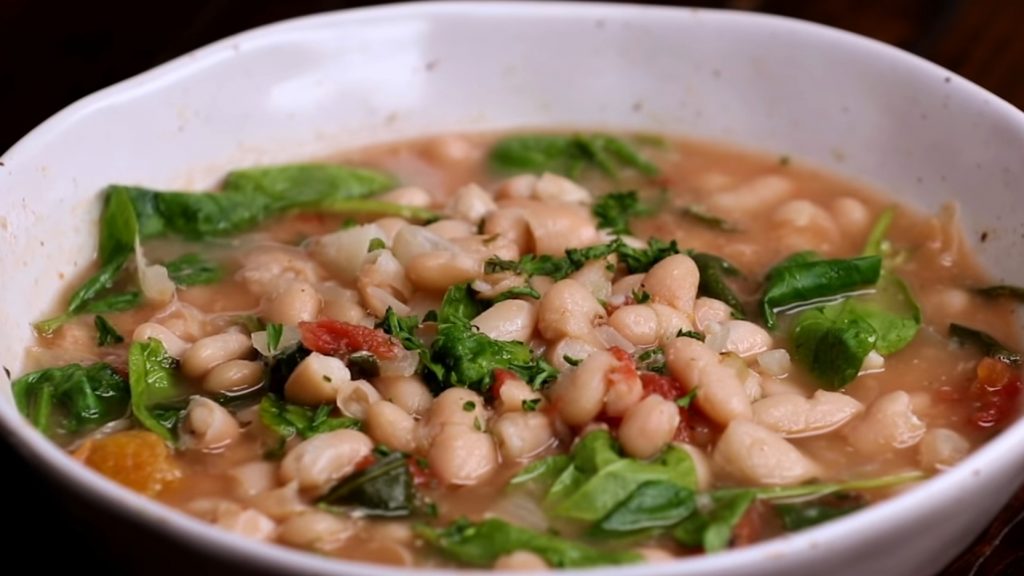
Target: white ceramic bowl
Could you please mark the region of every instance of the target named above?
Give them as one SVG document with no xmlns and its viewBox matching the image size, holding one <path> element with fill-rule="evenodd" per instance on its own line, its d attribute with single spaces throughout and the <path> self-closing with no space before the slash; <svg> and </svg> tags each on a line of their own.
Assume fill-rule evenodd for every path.
<svg viewBox="0 0 1024 576">
<path fill-rule="evenodd" d="M 287 161 L 377 142 L 434 133 L 553 125 L 664 132 L 721 140 L 793 157 L 874 184 L 904 201 L 929 210 L 951 197 L 961 199 L 965 225 L 971 234 L 990 232 L 980 254 L 1010 281 L 1024 281 L 1024 272 L 1006 265 L 1020 260 L 1024 213 L 1017 208 L 1024 175 L 1024 113 L 956 75 L 889 46 L 834 29 L 781 18 L 744 13 L 599 4 L 521 3 L 421 3 L 339 12 L 284 22 L 223 40 L 80 101 L 45 122 L 4 155 L 0 169 L 0 270 L 0 331 L 5 337 L 0 363 L 16 375 L 21 370 L 24 347 L 31 341 L 30 323 L 49 309 L 70 276 L 94 257 L 100 188 L 113 181 L 163 187 L 208 185 L 230 168 L 257 163 Z M 826 525 L 738 550 L 660 565 L 599 569 L 588 574 L 787 575 L 923 575 L 935 572 L 964 548 L 1003 504 L 1024 476 L 1024 422 L 1018 422 L 954 469 L 901 496 Z M 245 541 L 127 491 L 73 461 L 34 430 L 16 413 L 7 378 L 0 374 L 0 423 L 7 438 L 69 488 L 198 548 L 281 572 L 376 575 L 397 570 L 328 559 L 284 548 Z"/>
</svg>

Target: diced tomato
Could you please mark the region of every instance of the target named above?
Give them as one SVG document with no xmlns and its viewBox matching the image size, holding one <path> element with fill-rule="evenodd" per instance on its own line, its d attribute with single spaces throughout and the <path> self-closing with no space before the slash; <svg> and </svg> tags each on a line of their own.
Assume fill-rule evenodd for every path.
<svg viewBox="0 0 1024 576">
<path fill-rule="evenodd" d="M 756 542 L 761 538 L 762 528 L 762 516 L 766 509 L 758 502 L 756 501 L 750 505 L 735 526 L 733 530 L 732 545 L 739 547 L 752 544 Z"/>
<path fill-rule="evenodd" d="M 370 467 L 376 463 L 377 459 L 376 454 L 370 453 L 357 462 L 354 468 L 355 471 L 359 471 L 364 470 Z"/>
<path fill-rule="evenodd" d="M 521 379 L 516 373 L 510 370 L 501 368 L 497 368 L 493 370 L 493 383 L 491 389 L 492 397 L 496 399 L 500 398 L 500 389 L 507 382 Z"/>
<path fill-rule="evenodd" d="M 972 418 L 973 423 L 979 427 L 986 428 L 1003 425 L 1017 414 L 1018 400 L 1022 390 L 1022 382 L 1020 372 L 1008 364 L 995 359 L 985 357 L 979 363 L 976 371 L 977 378 L 971 387 L 969 395 L 973 403 L 974 411 Z"/>
<path fill-rule="evenodd" d="M 409 469 L 412 476 L 414 485 L 417 487 L 422 487 L 430 484 L 435 480 L 429 469 L 421 465 L 420 459 L 413 457 L 409 457 L 407 460 Z"/>
<path fill-rule="evenodd" d="M 650 372 L 641 372 L 640 377 L 645 393 L 645 397 L 652 394 L 657 394 L 669 400 L 674 400 L 685 395 L 685 391 L 681 383 L 668 376 Z"/>
<path fill-rule="evenodd" d="M 302 343 L 306 348 L 319 353 L 332 356 L 346 357 L 356 352 L 368 352 L 380 359 L 393 359 L 401 352 L 401 345 L 388 335 L 380 330 L 330 319 L 323 319 L 313 322 L 299 322 Z"/>
<path fill-rule="evenodd" d="M 680 408 L 680 422 L 673 439 L 677 441 L 704 448 L 711 446 L 714 442 L 717 431 L 713 424 L 696 406 L 692 405 L 688 408 Z"/>
</svg>

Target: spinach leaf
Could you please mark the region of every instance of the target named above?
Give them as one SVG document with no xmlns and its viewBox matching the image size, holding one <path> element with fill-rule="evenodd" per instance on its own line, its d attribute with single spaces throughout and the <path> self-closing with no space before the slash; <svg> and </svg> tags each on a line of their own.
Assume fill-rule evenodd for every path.
<svg viewBox="0 0 1024 576">
<path fill-rule="evenodd" d="M 168 355 L 163 345 L 159 340 L 152 338 L 145 342 L 134 342 L 130 348 L 128 356 L 132 411 L 136 419 L 144 426 L 168 442 L 173 442 L 176 436 L 178 421 L 182 415 L 187 398 L 174 375 L 175 360 Z"/>
<path fill-rule="evenodd" d="M 66 312 L 53 318 L 35 323 L 34 328 L 38 333 L 45 336 L 51 334 L 62 325 L 77 315 L 85 312 L 98 313 L 116 311 L 107 306 L 97 310 L 96 306 L 100 301 L 99 296 L 105 291 L 111 288 L 127 264 L 130 253 L 126 253 L 103 265 L 100 269 L 72 294 Z M 142 299 L 137 295 L 133 302 L 137 303 Z M 124 299 L 119 299 L 119 303 L 124 303 Z"/>
<path fill-rule="evenodd" d="M 641 561 L 641 556 L 635 552 L 602 550 L 549 534 L 538 533 L 494 518 L 477 523 L 472 523 L 464 519 L 457 521 L 442 529 L 423 525 L 416 526 L 415 530 L 418 535 L 456 561 L 472 566 L 491 567 L 499 557 L 520 550 L 530 551 L 540 556 L 552 567 L 565 568 L 632 563 Z"/>
<path fill-rule="evenodd" d="M 283 325 L 279 323 L 268 323 L 266 326 L 267 349 L 271 356 L 275 355 L 280 344 L 283 333 Z"/>
<path fill-rule="evenodd" d="M 510 480 L 508 485 L 517 485 L 529 483 L 536 481 L 548 484 L 554 482 L 556 478 L 562 474 L 571 463 L 571 461 L 568 455 L 560 454 L 533 461 Z"/>
<path fill-rule="evenodd" d="M 485 273 L 489 274 L 508 271 L 529 276 L 548 276 L 556 280 L 564 279 L 581 268 L 588 262 L 601 259 L 616 254 L 630 273 L 645 272 L 666 257 L 680 253 L 676 240 L 666 241 L 655 238 L 649 239 L 645 248 L 638 248 L 627 245 L 621 238 L 615 238 L 609 243 L 584 248 L 568 249 L 563 257 L 527 254 L 517 261 L 509 260 L 493 257 L 485 262 Z"/>
<path fill-rule="evenodd" d="M 483 311 L 483 306 L 475 299 L 473 290 L 467 282 L 449 287 L 444 296 L 438 314 L 438 325 L 455 323 L 468 325 L 470 321 Z"/>
<path fill-rule="evenodd" d="M 889 250 L 887 243 L 886 236 L 889 229 L 894 218 L 895 212 L 893 208 L 887 208 L 878 218 L 869 233 L 862 256 L 884 256 Z"/>
<path fill-rule="evenodd" d="M 191 286 L 217 283 L 222 279 L 224 272 L 220 266 L 195 253 L 188 253 L 164 264 L 170 278 L 177 286 Z"/>
<path fill-rule="evenodd" d="M 838 493 L 832 496 L 819 499 L 814 501 L 790 504 L 775 504 L 774 508 L 784 527 L 788 531 L 796 531 L 831 520 L 860 509 L 865 505 L 863 499 L 849 493 Z"/>
<path fill-rule="evenodd" d="M 880 256 L 864 256 L 851 259 L 797 261 L 787 260 L 771 270 L 766 278 L 766 285 L 762 299 L 762 310 L 768 327 L 773 328 L 776 323 L 776 312 L 781 309 L 822 299 L 838 297 L 860 288 L 875 284 L 880 277 L 882 260 Z"/>
<path fill-rule="evenodd" d="M 665 374 L 666 370 L 666 361 L 663 349 L 656 347 L 647 350 L 641 353 L 637 356 L 635 361 L 637 370 L 651 372 L 659 374 Z"/>
<path fill-rule="evenodd" d="M 503 173 L 524 172 L 553 172 L 577 179 L 584 169 L 596 169 L 613 178 L 617 178 L 621 169 L 632 169 L 646 176 L 657 176 L 658 169 L 622 140 L 609 136 L 593 134 L 568 136 L 552 135 L 525 135 L 508 137 L 497 143 L 490 152 L 489 161 L 492 168 Z"/>
<path fill-rule="evenodd" d="M 126 311 L 138 307 L 142 302 L 142 294 L 138 291 L 130 291 L 128 292 L 118 293 L 112 294 L 98 298 L 89 302 L 81 309 L 81 313 L 102 314 Z"/>
<path fill-rule="evenodd" d="M 361 514 L 368 516 L 391 517 L 409 516 L 412 512 L 413 496 L 413 480 L 407 461 L 407 456 L 399 452 L 392 452 L 379 460 L 369 467 L 346 478 L 332 488 L 316 501 L 321 506 L 330 509 L 342 507 L 358 509 Z"/>
<path fill-rule="evenodd" d="M 726 280 L 727 277 L 742 276 L 738 269 L 728 261 L 715 255 L 704 253 L 692 253 L 691 257 L 697 266 L 699 274 L 698 294 L 719 300 L 728 305 L 733 311 L 733 316 L 738 319 L 744 319 L 746 316 L 741 302 Z"/>
<path fill-rule="evenodd" d="M 910 343 L 916 335 L 922 323 L 921 311 L 904 282 L 898 277 L 884 270 L 873 294 L 858 296 L 850 300 L 850 305 L 864 319 L 872 325 L 878 335 L 874 350 L 883 355 L 889 355 L 900 350 Z"/>
<path fill-rule="evenodd" d="M 795 323 L 792 336 L 795 358 L 809 369 L 811 373 L 829 389 L 840 389 L 857 377 L 865 358 L 877 345 L 878 333 L 872 324 L 862 316 L 849 300 L 840 303 L 821 307 L 803 312 Z"/>
<path fill-rule="evenodd" d="M 32 372 L 15 379 L 11 386 L 15 402 L 20 412 L 40 431 L 54 439 L 82 433 L 127 416 L 130 402 L 130 391 L 127 381 L 105 362 L 88 365 L 74 364 Z"/>
<path fill-rule="evenodd" d="M 1019 302 L 1024 302 L 1024 288 L 1018 286 L 1003 284 L 984 287 L 976 288 L 971 291 L 986 298 L 1007 298 L 1015 300 Z"/>
<path fill-rule="evenodd" d="M 694 512 L 696 505 L 693 490 L 665 481 L 651 481 L 639 485 L 627 498 L 617 505 L 591 528 L 590 534 L 599 537 L 618 537 L 636 535 L 653 529 L 670 527 L 678 523 Z"/>
<path fill-rule="evenodd" d="M 319 434 L 345 428 L 352 429 L 360 429 L 360 423 L 357 419 L 346 417 L 331 417 L 334 407 L 330 405 L 323 405 L 315 408 L 289 403 L 273 393 L 268 393 L 260 400 L 259 413 L 261 421 L 265 426 L 276 433 L 283 442 L 295 436 L 306 439 Z"/>
<path fill-rule="evenodd" d="M 612 192 L 598 198 L 591 208 L 600 229 L 605 229 L 613 234 L 620 235 L 632 234 L 629 223 L 632 218 L 646 216 L 652 214 L 651 208 L 643 204 L 636 191 L 624 191 L 620 192 Z"/>
<path fill-rule="evenodd" d="M 980 348 L 984 355 L 1011 365 L 1019 365 L 1023 361 L 1020 353 L 1013 351 L 990 335 L 982 331 L 952 322 L 949 327 L 949 336 L 962 344 L 972 345 Z"/>
<path fill-rule="evenodd" d="M 97 332 L 97 345 L 103 347 L 124 342 L 124 337 L 111 325 L 107 319 L 100 315 L 94 316 L 94 326 Z"/>
<path fill-rule="evenodd" d="M 698 204 L 692 204 L 684 207 L 681 211 L 681 215 L 690 218 L 707 226 L 725 232 L 737 232 L 740 230 L 738 226 L 708 211 L 705 206 Z"/>
<path fill-rule="evenodd" d="M 108 264 L 128 255 L 134 251 L 136 239 L 139 233 L 138 221 L 130 197 L 125 190 L 114 190 L 106 195 L 104 208 L 101 214 L 99 246 L 98 254 L 101 264 Z"/>
<path fill-rule="evenodd" d="M 708 495 L 700 495 L 698 503 L 698 512 L 687 517 L 673 529 L 673 535 L 683 546 L 703 548 L 705 552 L 715 552 L 727 548 L 732 538 L 733 530 L 755 499 L 754 492 L 746 490 L 729 493 L 712 493 Z"/>
<path fill-rule="evenodd" d="M 626 267 L 629 273 L 633 274 L 649 271 L 655 264 L 668 257 L 681 252 L 675 240 L 667 241 L 656 238 L 649 238 L 645 248 L 635 248 L 627 245 L 619 239 L 614 244 L 614 252 L 619 255 L 620 260 Z"/>
<path fill-rule="evenodd" d="M 497 295 L 491 302 L 496 304 L 505 300 L 523 297 L 533 298 L 531 299 L 539 300 L 541 296 L 539 292 L 529 285 L 524 285 L 511 288 Z"/>
</svg>

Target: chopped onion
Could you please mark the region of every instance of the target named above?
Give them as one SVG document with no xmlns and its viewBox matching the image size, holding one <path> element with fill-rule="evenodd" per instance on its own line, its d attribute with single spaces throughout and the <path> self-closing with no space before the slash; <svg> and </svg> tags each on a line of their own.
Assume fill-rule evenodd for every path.
<svg viewBox="0 0 1024 576">
<path fill-rule="evenodd" d="M 170 279 L 167 269 L 161 265 L 148 265 L 141 246 L 136 238 L 135 249 L 135 256 L 140 286 L 147 301 L 155 303 L 165 304 L 171 301 L 175 294 L 175 283 Z"/>
</svg>

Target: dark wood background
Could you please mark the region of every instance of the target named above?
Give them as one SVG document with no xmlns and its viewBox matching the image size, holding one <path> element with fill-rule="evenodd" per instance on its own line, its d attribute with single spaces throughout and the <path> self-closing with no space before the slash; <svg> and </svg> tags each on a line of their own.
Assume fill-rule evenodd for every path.
<svg viewBox="0 0 1024 576">
<path fill-rule="evenodd" d="M 322 0 L 180 0 L 175 2 L 71 1 L 0 0 L 0 151 L 7 149 L 31 128 L 76 99 L 229 34 L 283 18 L 371 3 Z M 687 5 L 761 11 L 807 19 L 868 35 L 923 56 L 962 75 L 1024 109 L 1024 0 L 724 0 L 686 2 Z M 0 485 L 4 499 L 21 503 L 4 507 L 4 549 L 12 559 L 20 552 L 41 547 L 52 552 L 40 558 L 40 552 L 26 555 L 46 563 L 30 565 L 29 569 L 51 567 L 54 560 L 64 559 L 81 567 L 99 568 L 109 575 L 144 573 L 181 573 L 179 565 L 188 563 L 194 573 L 211 573 L 214 569 L 207 559 L 163 545 L 154 534 L 125 528 L 101 510 L 90 510 L 68 498 L 30 470 L 27 463 L 0 438 Z M 984 534 L 943 575 L 966 574 L 985 576 L 1024 574 L 1024 490 Z M 949 521 L 956 521 L 954 507 Z"/>
</svg>

